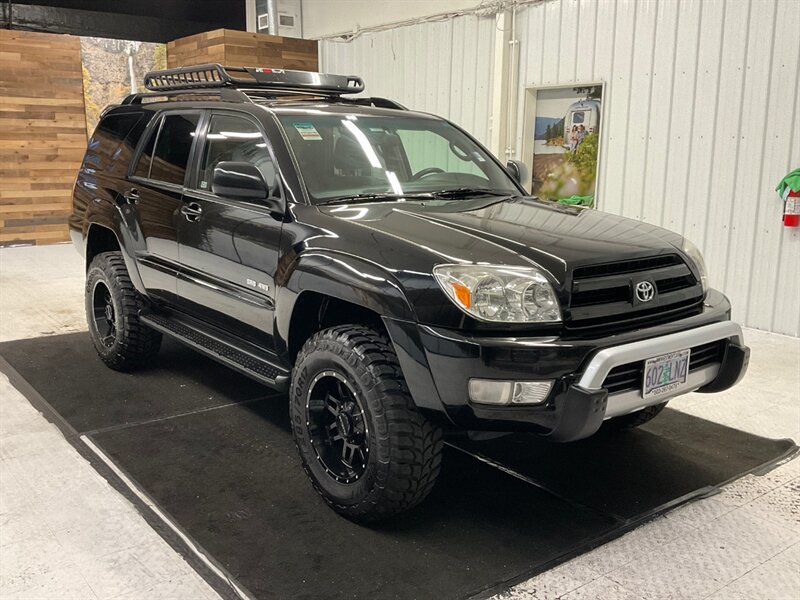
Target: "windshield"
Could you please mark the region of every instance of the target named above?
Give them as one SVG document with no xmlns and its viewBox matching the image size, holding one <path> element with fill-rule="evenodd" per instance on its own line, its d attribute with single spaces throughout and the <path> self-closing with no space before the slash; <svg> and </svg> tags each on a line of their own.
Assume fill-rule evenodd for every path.
<svg viewBox="0 0 800 600">
<path fill-rule="evenodd" d="M 433 119 L 406 117 L 304 114 L 279 116 L 313 203 L 321 203 L 360 196 L 375 199 L 385 195 L 391 197 L 420 195 L 452 191 L 516 195 L 520 192 L 505 171 L 472 140 L 447 122 Z"/>
</svg>

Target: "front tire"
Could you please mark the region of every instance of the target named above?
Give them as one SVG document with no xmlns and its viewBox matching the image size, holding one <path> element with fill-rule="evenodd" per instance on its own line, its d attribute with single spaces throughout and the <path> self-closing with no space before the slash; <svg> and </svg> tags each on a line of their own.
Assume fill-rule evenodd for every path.
<svg viewBox="0 0 800 600">
<path fill-rule="evenodd" d="M 90 337 L 101 360 L 110 368 L 120 371 L 130 371 L 149 363 L 159 351 L 162 335 L 139 321 L 139 314 L 144 305 L 144 300 L 138 293 L 131 282 L 121 252 L 105 252 L 94 257 L 87 272 L 85 294 L 85 305 Z"/>
<path fill-rule="evenodd" d="M 432 489 L 440 469 L 443 433 L 416 410 L 394 352 L 387 338 L 370 328 L 354 325 L 344 325 L 318 332 L 309 339 L 299 353 L 295 364 L 290 392 L 290 411 L 294 438 L 305 470 L 316 490 L 333 509 L 351 520 L 365 522 L 384 519 L 414 507 L 424 499 Z"/>
</svg>

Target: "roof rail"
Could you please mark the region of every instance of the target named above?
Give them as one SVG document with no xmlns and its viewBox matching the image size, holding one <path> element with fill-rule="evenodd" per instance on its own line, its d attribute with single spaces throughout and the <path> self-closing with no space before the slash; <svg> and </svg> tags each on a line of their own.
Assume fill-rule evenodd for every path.
<svg viewBox="0 0 800 600">
<path fill-rule="evenodd" d="M 144 84 L 148 90 L 156 92 L 165 92 L 214 88 L 244 88 L 285 92 L 313 93 L 325 96 L 339 96 L 345 94 L 356 94 L 364 91 L 364 82 L 359 76 L 346 76 L 291 70 L 249 67 L 224 67 L 219 64 L 205 64 L 150 72 L 145 75 Z"/>
<path fill-rule="evenodd" d="M 220 100 L 232 102 L 251 102 L 251 99 L 245 94 L 237 89 L 229 88 L 215 89 L 199 88 L 193 89 L 179 90 L 160 92 L 130 94 L 123 99 L 121 103 L 123 105 L 142 104 L 143 100 L 154 98 L 173 97 L 188 95 L 201 95 L 205 96 L 212 95 L 220 96 Z"/>
<path fill-rule="evenodd" d="M 372 106 L 378 108 L 385 108 L 399 110 L 408 110 L 408 108 L 396 101 L 380 97 L 366 97 L 364 98 L 359 98 L 349 99 L 347 100 L 357 105 Z"/>
</svg>

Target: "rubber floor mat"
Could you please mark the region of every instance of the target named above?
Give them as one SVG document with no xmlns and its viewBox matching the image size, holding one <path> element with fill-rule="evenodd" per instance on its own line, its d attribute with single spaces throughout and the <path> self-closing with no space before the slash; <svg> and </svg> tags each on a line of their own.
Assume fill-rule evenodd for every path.
<svg viewBox="0 0 800 600">
<path fill-rule="evenodd" d="M 445 450 L 441 476 L 429 498 L 414 511 L 372 527 L 356 526 L 332 512 L 316 495 L 301 468 L 289 431 L 287 399 L 175 343 L 167 342 L 154 366 L 133 375 L 109 371 L 98 359 L 85 333 L 0 343 L 0 355 L 72 428 L 95 443 L 255 598 L 465 598 L 494 592 L 587 550 L 692 497 L 707 494 L 717 486 L 787 455 L 795 448 L 791 441 L 766 439 L 670 410 L 639 430 L 620 434 L 604 433 L 579 443 L 555 445 L 525 434 L 480 443 L 452 437 Z"/>
</svg>

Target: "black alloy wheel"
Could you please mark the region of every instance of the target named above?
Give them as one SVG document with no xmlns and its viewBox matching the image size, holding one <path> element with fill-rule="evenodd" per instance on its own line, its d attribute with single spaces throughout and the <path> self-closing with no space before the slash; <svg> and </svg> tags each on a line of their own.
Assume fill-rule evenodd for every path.
<svg viewBox="0 0 800 600">
<path fill-rule="evenodd" d="M 342 374 L 332 370 L 325 370 L 316 375 L 309 386 L 306 407 L 308 434 L 318 460 L 328 475 L 338 482 L 348 484 L 358 480 L 366 470 L 369 454 L 369 432 L 364 411 L 355 391 Z"/>
<path fill-rule="evenodd" d="M 97 280 L 95 284 L 92 296 L 93 320 L 94 328 L 100 341 L 105 347 L 110 348 L 113 346 L 116 339 L 117 330 L 116 325 L 116 313 L 110 291 L 103 281 Z"/>
</svg>

